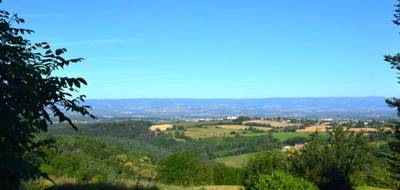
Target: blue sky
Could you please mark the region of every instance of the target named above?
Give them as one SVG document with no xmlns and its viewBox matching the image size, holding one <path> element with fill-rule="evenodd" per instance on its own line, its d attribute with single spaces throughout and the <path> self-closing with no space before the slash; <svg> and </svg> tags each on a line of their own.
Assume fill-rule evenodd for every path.
<svg viewBox="0 0 400 190">
<path fill-rule="evenodd" d="M 34 41 L 48 41 L 55 47 L 67 47 L 69 57 L 82 57 L 86 59 L 83 63 L 68 67 L 62 74 L 70 76 L 81 76 L 87 79 L 89 85 L 80 90 L 90 98 L 248 98 L 293 97 L 354 96 L 398 96 L 399 87 L 395 78 L 395 74 L 383 60 L 383 54 L 400 52 L 400 43 L 399 29 L 391 22 L 394 0 L 218 0 L 116 0 L 112 1 L 76 0 L 63 1 L 45 0 L 3 0 L 0 8 L 18 14 L 28 22 L 24 26 L 35 30 L 35 34 L 29 37 Z"/>
</svg>

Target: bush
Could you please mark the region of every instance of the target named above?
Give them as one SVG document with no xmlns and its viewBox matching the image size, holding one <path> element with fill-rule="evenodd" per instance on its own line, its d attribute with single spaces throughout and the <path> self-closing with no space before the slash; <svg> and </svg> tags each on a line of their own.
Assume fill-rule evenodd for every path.
<svg viewBox="0 0 400 190">
<path fill-rule="evenodd" d="M 214 184 L 219 185 L 241 185 L 241 179 L 242 171 L 241 169 L 229 167 L 219 163 L 214 163 L 216 164 L 212 167 L 213 169 L 213 174 Z"/>
<path fill-rule="evenodd" d="M 290 145 L 292 146 L 296 144 L 304 144 L 306 142 L 307 138 L 303 137 L 302 137 L 298 136 L 300 137 L 294 137 L 290 138 L 285 141 L 284 140 L 284 144 Z"/>
<path fill-rule="evenodd" d="M 298 176 L 302 176 L 306 179 L 316 184 L 321 190 L 334 190 L 338 189 L 347 190 L 351 190 L 356 184 L 351 180 L 351 176 L 357 172 L 361 171 L 366 173 L 371 166 L 372 153 L 366 137 L 359 133 L 346 132 L 342 127 L 338 127 L 333 132 L 329 132 L 327 138 L 323 138 L 319 133 L 312 135 L 310 140 L 300 154 L 298 154 L 292 157 L 292 162 L 293 170 Z"/>
<path fill-rule="evenodd" d="M 183 185 L 200 185 L 211 184 L 213 180 L 213 170 L 206 163 L 206 162 L 197 157 L 193 154 L 188 152 L 184 152 L 182 153 L 176 153 L 171 155 L 166 158 L 162 159 L 159 164 L 157 179 L 163 182 L 168 184 Z"/>
<path fill-rule="evenodd" d="M 257 154 L 256 156 L 249 160 L 246 166 L 245 167 L 243 174 L 243 184 L 246 188 L 251 189 L 257 189 L 255 185 L 259 182 L 258 181 L 259 176 L 264 175 L 270 175 L 272 174 L 274 170 L 288 170 L 289 168 L 287 160 L 284 154 L 280 151 L 272 150 L 274 151 L 268 151 Z"/>
<path fill-rule="evenodd" d="M 152 177 L 155 170 L 150 160 L 144 156 L 134 154 L 124 149 L 109 146 L 89 137 L 57 136 L 55 139 L 55 148 L 48 148 L 44 150 L 47 157 L 47 161 L 40 161 L 40 170 L 47 173 L 52 177 L 57 178 L 62 177 L 66 177 L 75 179 L 79 182 L 85 183 L 90 182 L 113 182 L 118 180 L 133 179 L 140 175 L 140 176 L 148 178 Z"/>
<path fill-rule="evenodd" d="M 260 175 L 254 187 L 258 190 L 316 190 L 318 189 L 315 185 L 308 181 L 304 179 L 295 177 L 288 174 L 282 171 L 277 170 L 277 171 L 272 172 L 271 175 Z"/>
</svg>

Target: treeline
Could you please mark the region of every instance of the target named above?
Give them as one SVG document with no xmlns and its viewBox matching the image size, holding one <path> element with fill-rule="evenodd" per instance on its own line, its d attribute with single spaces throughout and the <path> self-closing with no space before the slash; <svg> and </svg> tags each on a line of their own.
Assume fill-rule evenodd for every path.
<svg viewBox="0 0 400 190">
<path fill-rule="evenodd" d="M 161 133 L 156 134 L 147 130 L 151 126 L 150 122 L 144 121 L 128 120 L 128 121 L 81 124 L 78 125 L 78 131 L 62 126 L 57 126 L 49 130 L 47 134 L 54 135 L 76 135 L 93 137 L 100 141 L 113 146 L 116 145 L 150 156 L 153 160 L 159 160 L 164 157 L 175 152 L 183 152 L 189 150 L 197 155 L 207 157 L 209 159 L 265 150 L 276 148 L 280 146 L 280 142 L 271 135 L 247 137 L 248 136 L 222 137 L 214 137 L 195 140 L 188 138 L 178 140 L 169 134 Z"/>
<path fill-rule="evenodd" d="M 75 136 L 66 136 L 48 137 L 41 137 L 41 138 L 54 141 L 52 146 L 44 148 L 45 157 L 31 161 L 36 165 L 40 165 L 40 170 L 48 174 L 49 178 L 57 183 L 90 184 L 98 183 L 117 184 L 122 183 L 126 180 L 132 181 L 139 184 L 152 181 L 157 172 L 154 162 L 150 158 L 122 148 L 105 144 L 89 137 Z M 26 189 L 43 189 L 51 185 L 39 181 L 30 181 L 25 183 Z"/>
</svg>

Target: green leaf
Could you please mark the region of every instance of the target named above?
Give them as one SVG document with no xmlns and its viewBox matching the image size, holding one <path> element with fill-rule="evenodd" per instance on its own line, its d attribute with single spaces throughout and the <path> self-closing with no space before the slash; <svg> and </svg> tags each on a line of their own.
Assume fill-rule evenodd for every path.
<svg viewBox="0 0 400 190">
<path fill-rule="evenodd" d="M 81 83 L 85 85 L 87 85 L 87 82 L 82 78 L 77 78 L 77 80 Z"/>
<path fill-rule="evenodd" d="M 79 80 L 75 80 L 73 81 L 76 87 L 80 88 L 80 84 Z"/>
</svg>

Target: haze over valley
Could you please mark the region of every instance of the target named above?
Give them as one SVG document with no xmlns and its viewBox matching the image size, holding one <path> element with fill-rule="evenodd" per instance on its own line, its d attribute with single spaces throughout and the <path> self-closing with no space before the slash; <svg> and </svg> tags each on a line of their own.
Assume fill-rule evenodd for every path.
<svg viewBox="0 0 400 190">
<path fill-rule="evenodd" d="M 93 107 L 93 113 L 100 117 L 112 118 L 125 117 L 143 117 L 182 120 L 205 119 L 216 119 L 231 116 L 236 116 L 245 115 L 255 117 L 280 117 L 311 118 L 318 119 L 325 118 L 348 119 L 383 119 L 394 118 L 396 114 L 395 110 L 388 107 L 385 101 L 386 97 L 327 97 L 323 98 L 277 98 L 255 99 L 90 99 L 86 102 Z"/>
</svg>

